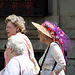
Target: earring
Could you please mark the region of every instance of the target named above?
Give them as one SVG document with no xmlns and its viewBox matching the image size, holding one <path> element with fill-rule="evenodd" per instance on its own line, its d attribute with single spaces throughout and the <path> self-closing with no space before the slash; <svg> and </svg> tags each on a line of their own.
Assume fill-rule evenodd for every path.
<svg viewBox="0 0 75 75">
<path fill-rule="evenodd" d="M 18 30 L 16 30 L 16 33 L 18 33 Z"/>
<path fill-rule="evenodd" d="M 16 29 L 16 34 L 18 32 Z"/>
<path fill-rule="evenodd" d="M 47 40 L 47 38 L 44 39 Z"/>
</svg>

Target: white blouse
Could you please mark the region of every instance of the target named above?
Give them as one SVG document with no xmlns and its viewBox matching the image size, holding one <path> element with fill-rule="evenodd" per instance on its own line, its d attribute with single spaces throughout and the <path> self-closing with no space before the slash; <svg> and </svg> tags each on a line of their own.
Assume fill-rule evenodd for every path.
<svg viewBox="0 0 75 75">
<path fill-rule="evenodd" d="M 54 69 L 55 69 L 59 72 L 61 72 L 61 70 L 63 70 L 66 65 L 66 64 L 63 53 L 62 52 L 58 44 L 54 42 L 53 41 L 50 45 L 50 47 L 46 57 L 44 63 L 42 67 L 42 70 L 47 70 L 51 71 L 55 63 L 56 60 L 57 63 Z M 45 54 L 48 48 L 48 46 L 44 53 L 42 57 L 40 58 L 39 63 L 41 65 Z"/>
<path fill-rule="evenodd" d="M 12 58 L 11 59 L 4 69 L 1 71 L 0 70 L 0 75 L 29 75 L 33 75 L 34 67 L 34 65 L 31 60 L 24 56 L 24 55 L 20 55 Z M 21 73 L 22 74 L 20 74 L 20 73 Z"/>
</svg>

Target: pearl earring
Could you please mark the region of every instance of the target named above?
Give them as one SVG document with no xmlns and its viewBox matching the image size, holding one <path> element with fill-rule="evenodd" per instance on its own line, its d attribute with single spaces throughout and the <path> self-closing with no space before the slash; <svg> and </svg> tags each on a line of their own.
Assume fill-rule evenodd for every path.
<svg viewBox="0 0 75 75">
<path fill-rule="evenodd" d="M 47 38 L 44 39 L 47 40 Z"/>
</svg>

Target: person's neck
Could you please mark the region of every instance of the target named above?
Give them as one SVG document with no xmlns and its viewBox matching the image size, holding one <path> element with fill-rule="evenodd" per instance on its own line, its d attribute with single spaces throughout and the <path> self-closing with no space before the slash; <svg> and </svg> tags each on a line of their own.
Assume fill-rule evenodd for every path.
<svg viewBox="0 0 75 75">
<path fill-rule="evenodd" d="M 48 48 L 49 46 L 53 41 L 54 40 L 50 39 L 48 41 L 47 39 L 46 45 L 47 43 Z"/>
<path fill-rule="evenodd" d="M 18 56 L 18 54 L 14 52 L 13 51 L 10 57 L 10 59 L 13 57 Z"/>
</svg>

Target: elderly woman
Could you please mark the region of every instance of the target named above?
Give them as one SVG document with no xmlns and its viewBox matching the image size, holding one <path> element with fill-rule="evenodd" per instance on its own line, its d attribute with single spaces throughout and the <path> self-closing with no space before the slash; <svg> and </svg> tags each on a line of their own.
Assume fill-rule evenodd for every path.
<svg viewBox="0 0 75 75">
<path fill-rule="evenodd" d="M 27 46 L 26 47 L 26 43 L 23 38 L 22 40 L 21 37 L 13 36 L 12 36 L 8 38 L 8 41 L 6 47 L 6 54 L 8 58 L 9 60 L 10 58 L 10 60 L 6 66 L 1 72 L 0 70 L 0 75 L 35 75 L 33 74 L 34 72 L 34 65 L 32 61 L 24 55 L 25 51 L 25 49 Z"/>
<path fill-rule="evenodd" d="M 65 75 L 65 74 L 64 70 L 66 65 L 66 61 L 67 61 L 65 56 L 64 55 L 65 50 L 69 50 L 68 51 L 72 49 L 71 44 L 71 42 L 68 36 L 58 27 L 57 26 L 56 22 L 55 24 L 54 24 L 48 21 L 46 21 L 41 25 L 37 24 L 39 23 L 32 22 L 32 23 L 38 30 L 38 38 L 39 38 L 41 43 L 45 43 L 47 46 L 47 48 L 44 53 L 42 57 L 40 58 L 39 63 L 42 68 L 41 69 L 41 75 Z"/>
<path fill-rule="evenodd" d="M 25 22 L 23 18 L 24 17 L 18 16 L 17 16 L 13 14 L 14 15 L 8 15 L 10 16 L 6 17 L 5 21 L 6 25 L 6 28 L 7 36 L 10 37 L 13 35 L 15 35 L 17 37 L 21 37 L 21 39 L 25 39 L 24 40 L 28 46 L 34 56 L 33 48 L 31 42 L 27 36 L 24 34 L 26 33 Z M 8 63 L 10 59 L 8 59 L 8 57 L 6 55 L 6 50 L 4 54 L 5 60 L 5 67 L 7 63 Z M 25 46 L 25 50 L 24 55 L 27 57 L 29 57 L 28 51 L 26 47 Z"/>
</svg>

